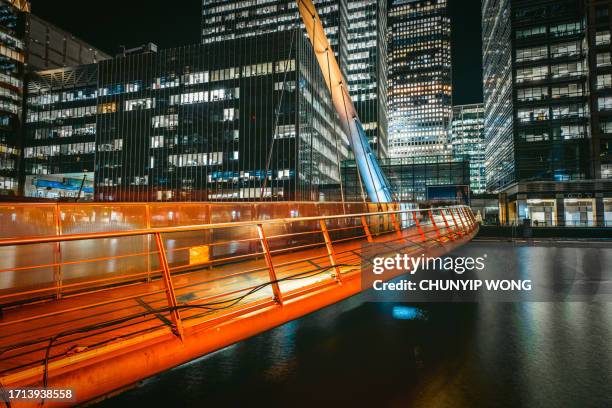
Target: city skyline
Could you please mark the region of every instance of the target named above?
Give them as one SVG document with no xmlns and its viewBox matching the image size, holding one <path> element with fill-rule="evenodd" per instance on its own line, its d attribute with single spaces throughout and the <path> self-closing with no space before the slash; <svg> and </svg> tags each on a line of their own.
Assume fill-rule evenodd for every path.
<svg viewBox="0 0 612 408">
<path fill-rule="evenodd" d="M 194 407 L 205 405 L 372 406 L 605 406 L 612 394 L 611 309 L 597 306 L 612 301 L 612 157 L 612 0 L 200 0 L 164 1 L 0 0 L 0 327 L 0 400 L 7 406 Z"/>
<path fill-rule="evenodd" d="M 40 0 L 31 0 L 32 12 L 45 19 L 89 42 L 94 46 L 112 55 L 120 53 L 120 46 L 133 47 L 149 42 L 156 43 L 161 49 L 196 44 L 201 41 L 201 0 L 185 0 L 169 9 L 166 2 L 159 0 L 148 1 L 145 10 L 140 3 L 125 3 L 118 0 L 110 0 L 104 3 L 107 11 L 121 9 L 123 13 L 98 13 L 85 19 L 77 18 L 82 6 L 78 0 L 58 0 L 51 2 Z M 480 7 L 480 0 L 449 0 L 449 12 L 451 17 L 452 33 L 451 37 L 453 65 L 453 103 L 458 105 L 482 102 L 482 85 Z M 100 36 L 101 27 L 112 25 L 113 29 Z M 158 28 L 164 27 L 165 31 Z"/>
</svg>

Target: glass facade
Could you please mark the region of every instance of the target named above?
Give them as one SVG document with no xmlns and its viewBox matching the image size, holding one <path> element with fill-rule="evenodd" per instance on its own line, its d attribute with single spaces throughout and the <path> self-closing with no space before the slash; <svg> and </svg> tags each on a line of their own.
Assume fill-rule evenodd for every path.
<svg viewBox="0 0 612 408">
<path fill-rule="evenodd" d="M 609 170 L 610 130 L 608 126 L 612 112 L 612 74 L 610 55 L 610 2 L 601 0 L 514 0 L 504 1 L 484 0 L 483 5 L 483 22 L 486 158 L 487 188 L 493 192 L 500 192 L 502 221 L 515 222 L 531 217 L 541 223 L 560 226 L 583 225 L 605 226 L 604 200 L 612 195 L 612 181 Z"/>
<path fill-rule="evenodd" d="M 592 150 L 591 171 L 594 178 L 612 180 L 612 57 L 612 45 L 611 37 L 612 23 L 611 16 L 612 12 L 610 1 L 606 0 L 587 0 L 587 37 L 589 53 L 588 62 L 591 68 L 589 75 L 590 101 L 590 108 L 592 121 L 591 132 L 591 145 Z"/>
<path fill-rule="evenodd" d="M 0 0 L 0 195 L 7 195 L 14 196 L 18 194 L 19 177 L 18 172 L 21 153 L 21 131 L 24 69 L 26 56 L 25 45 L 27 15 L 29 11 L 29 3 L 24 0 Z"/>
<path fill-rule="evenodd" d="M 240 0 L 203 0 L 202 35 L 202 43 L 207 44 L 232 39 L 256 36 L 262 34 L 293 29 L 297 27 L 303 27 L 296 2 L 292 0 L 272 0 L 262 1 Z M 314 3 L 330 43 L 336 55 L 341 69 L 347 66 L 347 33 L 346 29 L 348 25 L 347 0 L 316 0 Z"/>
<path fill-rule="evenodd" d="M 71 174 L 93 170 L 93 198 L 98 201 L 320 200 L 319 186 L 338 183 L 340 179 L 339 161 L 348 156 L 348 142 L 342 133 L 323 78 L 308 40 L 297 29 L 253 37 L 123 56 L 73 70 L 58 70 L 39 73 L 38 77 L 58 78 L 59 74 L 71 79 L 51 86 L 31 81 L 30 89 L 26 157 L 28 175 L 66 173 Z M 77 168 L 70 165 L 73 161 L 76 156 Z M 95 86 L 90 86 L 89 79 L 95 79 Z"/>
<path fill-rule="evenodd" d="M 389 12 L 389 76 L 388 80 L 389 108 L 389 157 L 444 156 L 450 155 L 449 135 L 452 106 L 451 57 L 451 28 L 447 0 L 393 0 Z"/>
<path fill-rule="evenodd" d="M 331 46 L 335 53 L 341 70 L 347 79 L 350 93 L 374 152 L 381 158 L 387 155 L 387 0 L 314 0 L 314 4 L 320 17 Z M 303 26 L 295 1 L 289 0 L 251 1 L 223 0 L 203 0 L 202 40 L 205 44 L 235 38 L 241 38 L 290 29 L 299 26 Z"/>
<path fill-rule="evenodd" d="M 488 187 L 492 191 L 497 191 L 515 181 L 543 180 L 564 181 L 602 178 L 601 158 L 605 162 L 606 142 L 602 142 L 601 131 L 606 129 L 607 119 L 601 119 L 610 109 L 606 96 L 612 86 L 610 82 L 609 39 L 605 45 L 605 35 L 597 40 L 598 30 L 588 30 L 585 2 L 580 0 L 548 1 L 537 2 L 522 0 L 502 1 L 486 0 L 483 4 L 483 13 L 485 115 Z"/>
<path fill-rule="evenodd" d="M 540 2 L 536 4 L 528 1 L 514 1 L 511 12 L 514 37 L 513 55 L 515 100 L 515 135 L 516 179 L 521 180 L 551 180 L 558 181 L 581 180 L 589 177 L 588 164 L 589 146 L 588 65 L 586 36 L 583 3 L 577 0 Z"/>
<path fill-rule="evenodd" d="M 453 157 L 462 158 L 470 162 L 470 183 L 472 192 L 478 194 L 484 193 L 486 189 L 485 164 L 484 118 L 484 109 L 483 104 L 473 104 L 469 105 L 459 105 L 453 107 L 451 138 Z"/>
<path fill-rule="evenodd" d="M 387 157 L 387 65 L 387 0 L 361 0 L 347 2 L 348 12 L 350 23 L 348 27 L 348 70 L 347 75 L 351 97 L 370 142 L 372 149 L 379 158 Z"/>
<path fill-rule="evenodd" d="M 24 157 L 24 166 L 25 175 L 24 192 L 26 196 L 52 199 L 73 197 L 92 198 L 92 186 L 96 146 L 98 79 L 98 70 L 96 65 L 86 65 L 78 67 L 39 72 L 30 76 L 28 86 Z M 81 183 L 85 188 L 79 193 Z"/>
<path fill-rule="evenodd" d="M 389 180 L 394 192 L 400 201 L 426 201 L 428 187 L 453 186 L 468 186 L 470 182 L 470 171 L 468 161 L 461 159 L 452 159 L 439 156 L 428 157 L 424 156 L 416 158 L 392 158 L 380 160 L 381 168 Z M 361 188 L 354 161 L 345 161 L 342 167 L 342 174 L 345 193 L 348 201 L 362 201 Z"/>
<path fill-rule="evenodd" d="M 514 123 L 513 116 L 513 86 L 511 21 L 509 17 L 510 9 L 510 0 L 483 0 L 482 5 L 483 70 L 483 96 L 485 111 L 484 119 L 485 139 L 485 162 L 487 182 L 487 191 L 498 191 L 501 187 L 510 183 L 515 179 Z"/>
</svg>

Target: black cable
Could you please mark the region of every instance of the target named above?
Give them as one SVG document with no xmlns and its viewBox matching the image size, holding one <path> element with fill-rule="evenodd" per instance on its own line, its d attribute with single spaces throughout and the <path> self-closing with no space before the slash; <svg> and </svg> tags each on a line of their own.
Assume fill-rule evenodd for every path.
<svg viewBox="0 0 612 408">
<path fill-rule="evenodd" d="M 67 331 L 59 333 L 49 338 L 49 343 L 46 349 L 45 353 L 43 377 L 43 386 L 46 388 L 48 384 L 48 369 L 50 353 L 54 343 L 58 338 L 80 333 L 88 332 L 122 323 L 152 314 L 166 313 L 179 310 L 188 309 L 205 309 L 210 313 L 216 311 L 228 309 L 236 305 L 249 296 L 273 284 L 277 284 L 284 281 L 302 279 L 321 274 L 333 268 L 345 266 L 356 266 L 349 264 L 334 264 L 323 269 L 307 271 L 272 281 L 266 282 L 254 287 L 246 293 L 237 297 L 225 300 L 196 305 L 191 305 L 185 304 L 172 307 L 167 307 L 154 309 L 106 322 Z M 10 350 L 25 345 L 40 343 L 40 340 L 35 342 L 28 342 L 12 346 Z M 1 355 L 10 349 L 3 349 L 0 353 Z M 225 304 L 225 306 L 219 307 L 213 307 L 213 306 Z"/>
</svg>

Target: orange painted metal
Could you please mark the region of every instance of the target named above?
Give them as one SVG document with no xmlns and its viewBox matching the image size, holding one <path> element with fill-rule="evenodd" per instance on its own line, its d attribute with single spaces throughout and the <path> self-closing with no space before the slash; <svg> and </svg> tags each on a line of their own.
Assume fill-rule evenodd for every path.
<svg viewBox="0 0 612 408">
<path fill-rule="evenodd" d="M 363 240 L 384 248 L 390 243 L 406 243 L 403 250 L 442 254 L 473 237 L 466 229 L 463 239 L 448 245 L 440 245 L 440 238 L 456 239 L 443 213 L 448 210 L 454 220 L 454 212 L 446 208 L 428 209 L 430 223 L 420 222 L 416 215 L 417 210 L 387 211 L 265 220 L 155 228 L 127 231 L 86 233 L 0 240 L 0 248 L 18 248 L 32 245 L 112 240 L 136 238 L 142 244 L 142 236 L 153 235 L 157 251 L 144 251 L 148 256 L 158 253 L 159 269 L 152 265 L 105 279 L 122 279 L 127 276 L 143 276 L 160 271 L 156 276 L 161 279 L 102 290 L 95 286 L 82 294 L 71 295 L 59 301 L 21 306 L 26 310 L 41 310 L 33 315 L 22 314 L 18 308 L 11 320 L 0 318 L 0 325 L 5 333 L 11 333 L 16 324 L 36 328 L 45 321 L 67 319 L 68 314 L 77 314 L 82 319 L 90 318 L 106 324 L 124 315 L 122 305 L 128 303 L 139 310 L 144 306 L 154 309 L 165 306 L 172 325 L 158 321 L 159 312 L 149 318 L 113 328 L 106 335 L 111 341 L 75 354 L 63 350 L 71 344 L 81 346 L 85 340 L 71 338 L 57 342 L 47 368 L 34 364 L 4 375 L 0 361 L 0 380 L 6 386 L 36 385 L 44 370 L 49 371 L 49 387 L 70 387 L 79 389 L 78 403 L 83 403 L 200 356 L 350 296 L 361 291 L 360 266 Z M 188 237 L 200 237 L 208 231 L 213 232 L 219 252 L 210 264 L 215 268 L 212 274 L 201 268 L 192 271 L 186 270 L 180 255 L 194 245 L 201 245 L 201 241 L 181 241 Z M 272 287 L 274 300 L 265 292 L 230 309 L 209 314 L 187 309 L 178 312 L 178 298 L 184 299 L 180 305 L 233 304 L 230 300 L 260 286 L 262 281 Z M 282 279 L 297 273 L 309 275 L 312 265 L 320 265 L 321 276 L 302 282 Z M 397 215 L 411 212 L 417 228 L 401 229 L 397 222 Z M 255 231 L 263 251 L 240 252 L 240 248 L 250 248 L 249 227 Z M 116 262 L 127 258 L 129 253 L 114 253 L 98 258 Z M 329 259 L 334 267 L 336 279 L 329 279 L 323 258 Z M 448 228 L 443 234 L 435 221 L 435 214 L 441 214 Z M 374 215 L 381 219 L 375 224 L 376 234 L 372 234 L 366 217 Z M 59 264 L 65 266 L 78 265 L 78 261 L 69 258 Z M 175 242 L 167 249 L 161 234 L 169 234 L 167 242 Z M 409 240 L 421 238 L 423 244 L 415 247 Z M 78 281 L 67 284 L 64 288 L 86 284 Z M 130 254 L 143 253 L 139 245 Z M 327 222 L 333 220 L 335 228 L 327 228 Z M 98 310 L 112 310 L 108 317 Z M 93 244 L 92 250 L 105 247 Z M 235 230 L 241 233 L 232 235 L 227 232 Z M 74 249 L 65 256 L 74 256 Z M 101 340 L 97 332 L 96 345 Z M 266 264 L 259 260 L 262 254 Z M 388 240 L 391 234 L 398 236 Z M 341 277 L 342 285 L 336 283 Z"/>
<path fill-rule="evenodd" d="M 472 211 L 471 211 L 466 208 L 464 208 L 464 212 L 469 221 L 472 228 L 474 228 L 476 224 L 476 221 L 474 216 L 473 215 Z"/>
<path fill-rule="evenodd" d="M 283 297 L 278 283 L 278 279 L 275 270 L 268 241 L 266 237 L 264 229 L 262 224 L 258 224 L 257 229 L 264 254 L 269 273 L 269 277 L 273 291 L 275 301 L 282 305 L 283 303 Z"/>
<path fill-rule="evenodd" d="M 183 325 L 181 319 L 180 313 L 176 306 L 178 306 L 169 266 L 162 238 L 161 233 L 156 233 L 155 236 L 156 244 L 163 273 L 163 278 L 165 287 L 165 291 L 168 304 L 174 327 L 175 334 L 182 340 L 184 339 Z"/>
<path fill-rule="evenodd" d="M 424 232 L 419 222 L 417 215 L 415 211 L 413 211 L 412 214 L 413 220 L 421 237 L 421 240 L 424 241 L 426 240 L 426 237 Z"/>
<path fill-rule="evenodd" d="M 466 221 L 466 223 L 470 231 L 473 229 L 473 224 L 471 219 L 468 215 L 466 208 L 465 207 L 460 209 Z"/>
<path fill-rule="evenodd" d="M 323 235 L 330 262 L 334 269 L 335 273 L 335 278 L 341 283 L 341 273 L 340 268 L 336 259 L 336 255 L 334 249 L 325 221 L 326 220 L 320 220 L 321 231 Z"/>
<path fill-rule="evenodd" d="M 369 243 L 373 242 L 373 240 L 371 232 L 367 222 L 366 216 L 362 215 L 361 217 L 361 221 L 364 232 L 366 234 L 367 240 Z"/>
<path fill-rule="evenodd" d="M 54 257 L 55 269 L 56 293 L 56 298 L 61 300 L 62 292 L 62 267 L 61 242 L 56 242 L 55 245 Z M 60 215 L 58 206 L 56 204 L 54 213 L 55 225 L 55 231 L 57 236 L 62 236 L 61 230 Z"/>
<path fill-rule="evenodd" d="M 462 232 L 461 228 L 457 222 L 455 215 L 452 208 L 449 208 L 448 210 L 451 215 L 453 222 L 454 225 L 456 229 L 456 233 L 461 237 L 464 235 L 463 230 Z"/>
<path fill-rule="evenodd" d="M 468 225 L 464 221 L 464 216 L 462 216 L 462 209 L 460 208 L 456 208 L 456 210 L 457 214 L 462 226 L 464 231 L 467 232 L 469 231 Z"/>
<path fill-rule="evenodd" d="M 86 351 L 70 357 L 68 361 L 52 363 L 49 368 L 53 374 L 49 379 L 49 387 L 58 388 L 72 388 L 78 390 L 78 403 L 84 403 L 124 387 L 188 361 L 198 356 L 206 354 L 324 307 L 351 296 L 362 290 L 358 271 L 346 275 L 344 285 L 320 285 L 301 294 L 288 295 L 283 306 L 265 302 L 243 310 L 235 317 L 248 315 L 248 322 L 243 319 L 224 319 L 212 324 L 203 324 L 197 321 L 190 322 L 185 331 L 185 339 L 183 343 L 179 342 L 168 332 L 146 334 L 137 338 L 114 343 L 99 350 Z M 30 385 L 35 384 L 41 376 L 41 370 L 37 369 L 23 375 L 14 375 L 6 378 L 5 386 Z M 439 246 L 437 251 L 427 252 L 432 256 L 442 253 Z"/>
<path fill-rule="evenodd" d="M 390 215 L 392 223 L 397 235 L 399 238 L 403 238 L 402 231 L 399 224 L 397 220 L 396 213 L 391 213 Z"/>
<path fill-rule="evenodd" d="M 451 228 L 447 219 L 445 215 L 445 210 L 441 210 L 440 213 L 441 216 L 444 222 L 446 229 L 447 232 L 451 232 L 448 234 L 448 238 L 452 241 L 454 241 L 456 235 Z"/>
<path fill-rule="evenodd" d="M 440 230 L 437 225 L 435 221 L 434 217 L 431 210 L 429 210 L 428 213 L 430 220 L 436 232 L 438 239 L 440 239 L 442 238 Z"/>
</svg>

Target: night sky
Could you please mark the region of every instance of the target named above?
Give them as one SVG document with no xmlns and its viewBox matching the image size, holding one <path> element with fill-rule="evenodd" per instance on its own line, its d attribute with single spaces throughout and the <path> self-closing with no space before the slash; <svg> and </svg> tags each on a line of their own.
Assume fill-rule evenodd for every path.
<svg viewBox="0 0 612 408">
<path fill-rule="evenodd" d="M 77 0 L 31 0 L 33 13 L 66 30 L 108 53 L 114 56 L 119 50 L 121 45 L 132 47 L 149 42 L 153 42 L 164 48 L 181 45 L 198 43 L 201 23 L 201 0 L 107 0 L 100 2 Z M 452 44 L 453 64 L 454 104 L 476 103 L 482 101 L 482 97 L 480 0 L 450 0 L 453 36 Z"/>
</svg>

